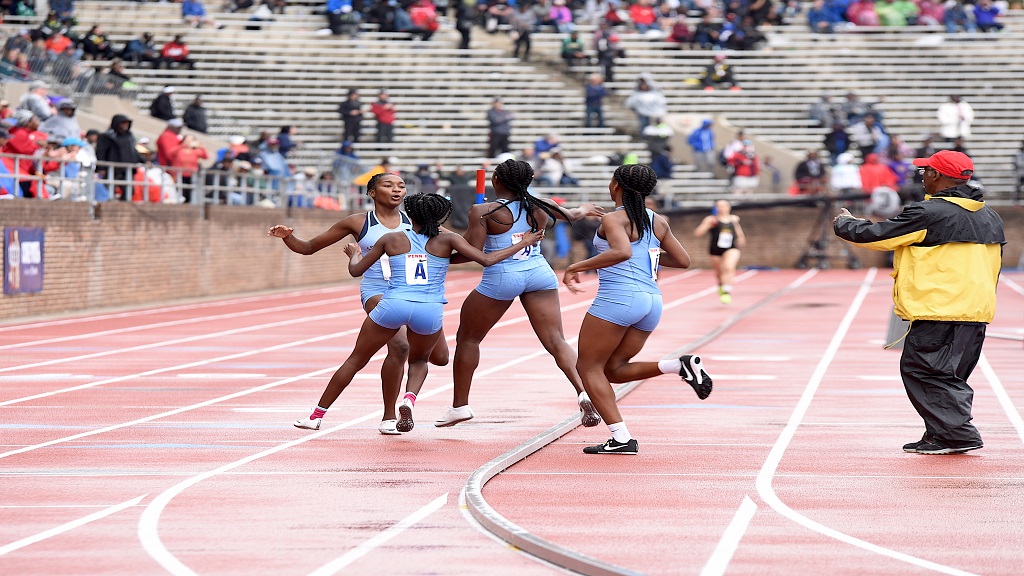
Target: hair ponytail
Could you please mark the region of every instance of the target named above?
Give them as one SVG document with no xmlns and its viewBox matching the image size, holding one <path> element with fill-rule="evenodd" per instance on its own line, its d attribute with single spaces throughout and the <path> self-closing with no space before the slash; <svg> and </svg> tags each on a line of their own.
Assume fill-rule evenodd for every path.
<svg viewBox="0 0 1024 576">
<path fill-rule="evenodd" d="M 615 171 L 613 177 L 623 189 L 622 201 L 624 209 L 631 224 L 631 230 L 638 230 L 639 239 L 653 230 L 653 224 L 647 213 L 645 198 L 654 192 L 658 177 L 650 166 L 641 164 L 619 166 Z"/>
<path fill-rule="evenodd" d="M 494 173 L 503 186 L 516 195 L 516 200 L 520 202 L 519 213 L 525 212 L 528 223 L 534 231 L 540 228 L 534 213 L 536 209 L 542 210 L 553 220 L 557 218 L 556 213 L 568 221 L 569 217 L 560 207 L 554 206 L 535 197 L 529 193 L 529 186 L 532 182 L 534 177 L 534 170 L 528 162 L 509 159 L 500 164 L 495 168 Z M 487 216 L 504 207 L 498 206 L 483 216 Z"/>
</svg>

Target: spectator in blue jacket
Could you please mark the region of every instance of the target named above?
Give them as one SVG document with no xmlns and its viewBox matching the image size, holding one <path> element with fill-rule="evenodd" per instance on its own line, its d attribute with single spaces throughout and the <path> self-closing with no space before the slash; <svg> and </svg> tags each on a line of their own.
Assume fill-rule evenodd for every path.
<svg viewBox="0 0 1024 576">
<path fill-rule="evenodd" d="M 955 0 L 954 2 L 946 6 L 943 17 L 943 24 L 945 25 L 947 33 L 951 34 L 961 31 L 974 33 L 977 29 L 973 16 L 966 9 L 962 0 Z"/>
<path fill-rule="evenodd" d="M 588 83 L 585 88 L 585 127 L 604 127 L 603 112 L 603 100 L 607 93 L 603 77 L 599 74 L 590 74 Z"/>
<path fill-rule="evenodd" d="M 712 128 L 713 122 L 709 119 L 705 119 L 702 123 L 700 128 L 693 131 L 688 138 L 688 143 L 693 150 L 694 162 L 698 172 L 713 172 L 715 143 L 714 134 Z"/>
<path fill-rule="evenodd" d="M 825 0 L 816 0 L 807 14 L 808 24 L 812 32 L 819 33 L 830 34 L 834 32 L 835 25 L 843 21 L 840 15 L 830 7 L 826 5 Z"/>
<path fill-rule="evenodd" d="M 213 18 L 209 17 L 202 0 L 182 0 L 182 18 L 192 27 L 198 28 L 204 25 L 213 25 L 219 29 L 225 27 L 216 22 Z"/>
<path fill-rule="evenodd" d="M 1004 24 L 998 21 L 1002 15 L 1000 9 L 990 0 L 978 0 L 974 10 L 974 19 L 978 30 L 985 32 L 994 31 L 998 32 L 1004 28 Z"/>
</svg>

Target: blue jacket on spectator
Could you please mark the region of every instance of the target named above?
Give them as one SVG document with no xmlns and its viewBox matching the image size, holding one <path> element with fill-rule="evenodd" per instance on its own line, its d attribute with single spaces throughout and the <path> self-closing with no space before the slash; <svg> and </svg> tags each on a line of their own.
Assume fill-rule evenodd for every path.
<svg viewBox="0 0 1024 576">
<path fill-rule="evenodd" d="M 182 0 L 182 14 L 184 17 L 195 16 L 206 16 L 206 11 L 202 2 L 195 0 Z"/>
<path fill-rule="evenodd" d="M 704 120 L 700 128 L 693 131 L 688 138 L 688 144 L 692 147 L 695 152 L 705 152 L 714 150 L 715 145 L 714 138 L 714 134 L 711 128 L 712 124 L 712 120 Z"/>
</svg>

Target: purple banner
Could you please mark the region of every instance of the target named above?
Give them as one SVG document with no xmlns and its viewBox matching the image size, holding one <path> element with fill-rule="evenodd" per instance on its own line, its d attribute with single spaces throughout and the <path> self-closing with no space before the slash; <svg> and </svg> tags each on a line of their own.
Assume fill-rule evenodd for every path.
<svg viewBox="0 0 1024 576">
<path fill-rule="evenodd" d="M 43 287 L 44 228 L 5 227 L 4 232 L 4 269 L 3 290 L 4 294 L 13 294 L 37 292 L 41 292 Z"/>
</svg>

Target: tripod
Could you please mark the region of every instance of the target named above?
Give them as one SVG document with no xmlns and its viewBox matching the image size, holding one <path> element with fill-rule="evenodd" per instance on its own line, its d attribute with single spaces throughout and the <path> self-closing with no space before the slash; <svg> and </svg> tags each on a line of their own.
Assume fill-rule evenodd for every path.
<svg viewBox="0 0 1024 576">
<path fill-rule="evenodd" d="M 832 223 L 835 211 L 835 199 L 830 196 L 822 196 L 823 204 L 808 240 L 810 247 L 799 259 L 795 265 L 796 269 L 805 269 L 813 267 L 824 270 L 832 268 L 828 253 L 828 247 L 830 239 L 834 238 Z M 863 263 L 840 242 L 840 256 L 847 259 L 847 265 L 849 269 L 860 269 Z"/>
</svg>

